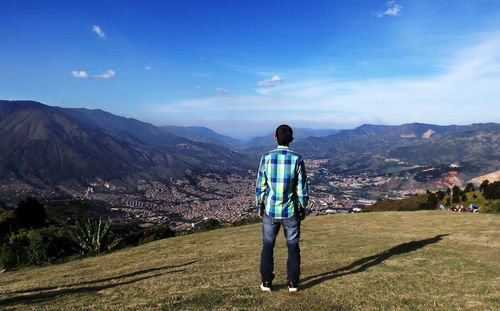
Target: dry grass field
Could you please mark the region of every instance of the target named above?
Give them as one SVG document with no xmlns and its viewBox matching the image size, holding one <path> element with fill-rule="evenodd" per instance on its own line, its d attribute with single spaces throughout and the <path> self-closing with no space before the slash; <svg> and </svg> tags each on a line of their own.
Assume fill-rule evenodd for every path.
<svg viewBox="0 0 500 311">
<path fill-rule="evenodd" d="M 420 212 L 394 212 L 334 215 L 308 218 L 303 222 L 301 243 L 302 257 L 302 281 L 299 292 L 290 294 L 285 287 L 286 244 L 282 235 L 278 239 L 275 254 L 276 271 L 275 288 L 272 293 L 261 292 L 259 270 L 261 239 L 261 228 L 259 224 L 223 229 L 162 240 L 100 256 L 58 265 L 25 269 L 0 274 L 0 309 L 12 310 L 257 310 L 500 310 L 500 215 L 424 211 Z"/>
</svg>

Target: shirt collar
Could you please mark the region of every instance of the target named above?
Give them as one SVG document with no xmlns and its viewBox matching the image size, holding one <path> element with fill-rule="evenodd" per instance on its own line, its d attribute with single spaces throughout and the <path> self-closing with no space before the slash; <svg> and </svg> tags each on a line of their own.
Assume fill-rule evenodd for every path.
<svg viewBox="0 0 500 311">
<path fill-rule="evenodd" d="M 289 149 L 289 147 L 288 146 L 278 145 L 277 149 Z"/>
</svg>

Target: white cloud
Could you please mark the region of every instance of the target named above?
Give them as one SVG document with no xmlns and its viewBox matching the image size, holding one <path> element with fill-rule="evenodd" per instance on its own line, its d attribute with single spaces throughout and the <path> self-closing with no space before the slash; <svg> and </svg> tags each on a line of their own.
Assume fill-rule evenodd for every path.
<svg viewBox="0 0 500 311">
<path fill-rule="evenodd" d="M 95 78 L 108 79 L 112 78 L 116 76 L 116 73 L 112 70 L 111 69 L 101 74 L 95 75 L 90 75 L 85 71 L 72 71 L 72 76 L 76 78 L 85 79 L 93 79 Z"/>
<path fill-rule="evenodd" d="M 93 27 L 92 25 L 92 30 L 100 37 L 98 38 L 105 39 L 106 39 L 106 34 L 102 31 L 101 27 L 100 27 L 96 25 L 94 25 Z"/>
<path fill-rule="evenodd" d="M 262 120 L 300 121 L 304 124 L 339 124 L 355 126 L 364 123 L 377 123 L 400 124 L 410 122 L 425 122 L 437 124 L 469 124 L 475 122 L 497 122 L 500 114 L 500 53 L 500 33 L 494 35 L 490 33 L 488 40 L 455 54 L 442 64 L 441 73 L 413 78 L 396 78 L 343 81 L 331 79 L 304 81 L 284 84 L 276 88 L 258 88 L 256 94 L 241 96 L 230 95 L 222 97 L 216 96 L 182 100 L 156 107 L 157 111 L 177 112 L 180 116 L 201 115 L 201 117 L 211 115 L 220 118 L 238 118 L 249 121 Z"/>
<path fill-rule="evenodd" d="M 395 2 L 397 1 L 388 1 L 387 4 L 388 7 L 386 11 L 377 13 L 377 17 L 380 18 L 381 18 L 386 15 L 391 16 L 397 16 L 401 15 L 399 13 L 402 8 L 403 7 Z"/>
<path fill-rule="evenodd" d="M 99 38 L 104 39 L 106 39 L 106 35 L 99 26 L 95 25 L 94 24 L 92 28 L 93 30 L 99 37 Z"/>
<path fill-rule="evenodd" d="M 152 67 L 150 65 L 146 65 L 145 68 L 145 70 L 149 70 L 147 71 L 152 70 Z"/>
<path fill-rule="evenodd" d="M 115 72 L 112 70 L 108 70 L 104 73 L 99 75 L 95 75 L 92 77 L 97 78 L 109 79 L 112 78 L 116 76 Z"/>
<path fill-rule="evenodd" d="M 72 73 L 73 77 L 77 78 L 88 79 L 89 77 L 86 71 L 72 71 Z"/>
<path fill-rule="evenodd" d="M 266 79 L 257 83 L 257 85 L 262 86 L 273 86 L 281 84 L 283 80 L 282 79 L 282 78 L 276 75 L 270 79 Z"/>
<path fill-rule="evenodd" d="M 229 92 L 227 89 L 221 88 L 217 88 L 216 91 L 220 94 L 225 94 Z"/>
<path fill-rule="evenodd" d="M 196 84 L 195 89 L 200 90 L 201 88 L 198 84 L 197 86 Z"/>
</svg>

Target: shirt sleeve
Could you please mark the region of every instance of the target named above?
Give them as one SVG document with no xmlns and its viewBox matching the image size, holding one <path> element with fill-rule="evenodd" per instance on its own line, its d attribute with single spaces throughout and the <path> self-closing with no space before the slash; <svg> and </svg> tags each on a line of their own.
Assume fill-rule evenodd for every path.
<svg viewBox="0 0 500 311">
<path fill-rule="evenodd" d="M 302 158 L 300 158 L 297 162 L 297 184 L 296 191 L 299 202 L 304 209 L 306 209 L 308 202 L 309 196 L 308 189 L 308 185 L 306 171 L 304 162 Z"/>
<path fill-rule="evenodd" d="M 261 158 L 256 184 L 256 198 L 257 206 L 260 210 L 264 209 L 264 202 L 266 194 L 267 188 L 267 177 L 265 169 L 265 158 L 263 155 Z"/>
</svg>

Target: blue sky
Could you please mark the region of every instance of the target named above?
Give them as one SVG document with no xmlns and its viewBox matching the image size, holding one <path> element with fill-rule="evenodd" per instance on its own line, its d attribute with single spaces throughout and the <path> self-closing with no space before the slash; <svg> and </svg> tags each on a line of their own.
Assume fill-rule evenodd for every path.
<svg viewBox="0 0 500 311">
<path fill-rule="evenodd" d="M 204 125 L 222 133 L 242 138 L 269 132 L 282 122 L 298 127 L 323 128 L 352 128 L 364 123 L 387 124 L 422 122 L 441 124 L 467 124 L 479 122 L 500 122 L 500 1 L 434 1 L 420 0 L 382 1 L 179 1 L 2 1 L 0 16 L 0 99 L 30 99 L 64 107 L 97 108 L 161 125 Z"/>
</svg>

